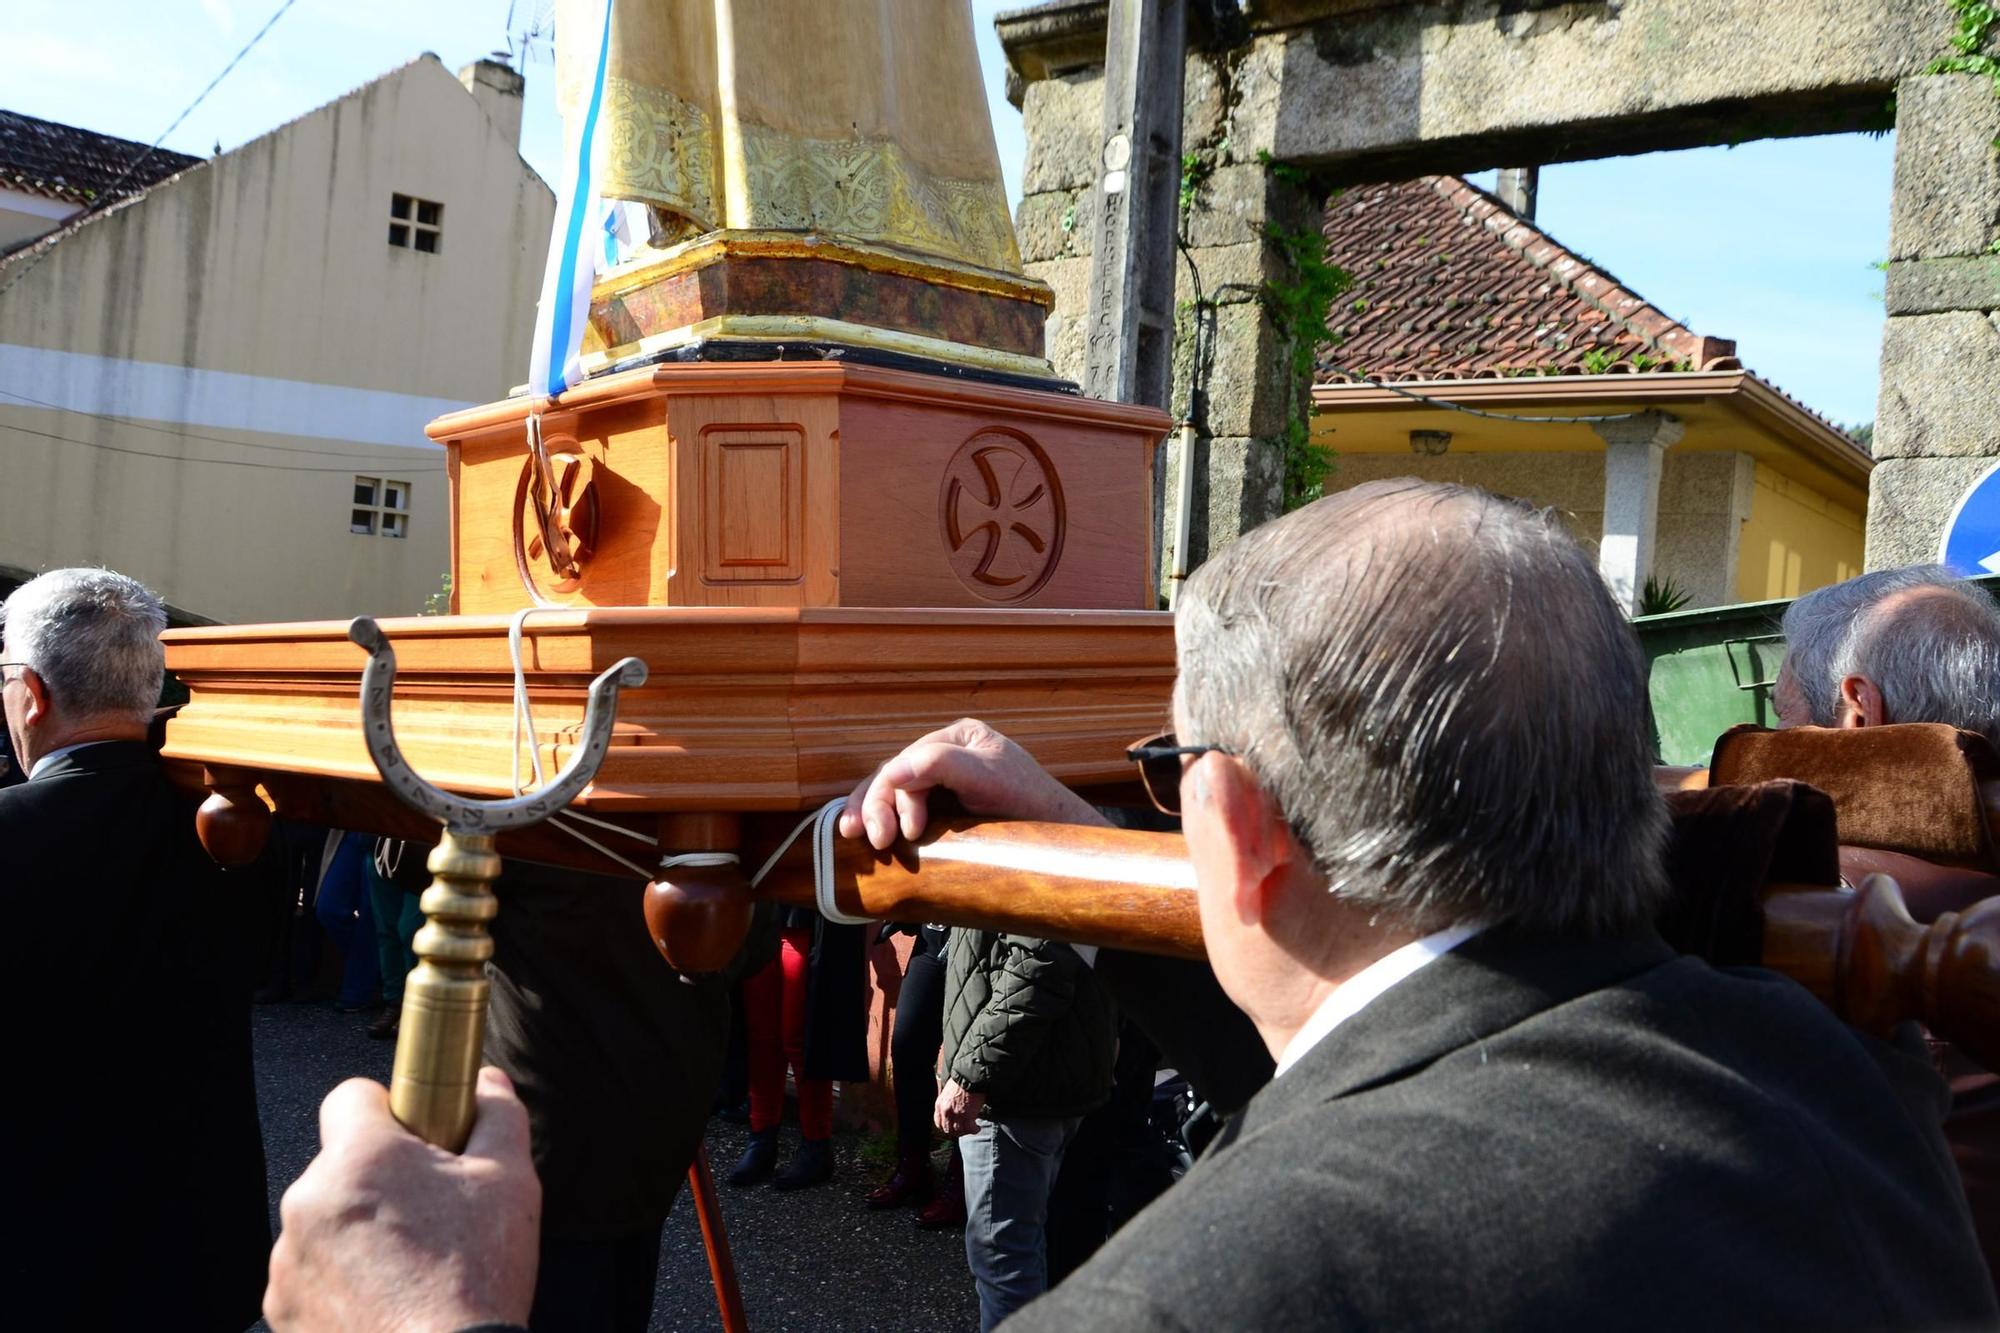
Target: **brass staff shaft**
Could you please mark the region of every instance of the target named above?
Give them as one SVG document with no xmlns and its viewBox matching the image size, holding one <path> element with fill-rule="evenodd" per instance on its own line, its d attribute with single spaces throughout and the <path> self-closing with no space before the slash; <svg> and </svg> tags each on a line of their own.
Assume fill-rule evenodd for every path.
<svg viewBox="0 0 2000 1333">
<path fill-rule="evenodd" d="M 418 962 L 405 984 L 390 1092 L 390 1107 L 397 1120 L 425 1141 L 457 1153 L 463 1149 L 474 1119 L 474 1089 L 480 1062 L 489 985 L 483 968 L 494 948 L 486 928 L 499 909 L 491 888 L 502 867 L 491 835 L 455 833 L 448 827 L 426 863 L 434 878 L 419 901 L 427 919 L 412 943 Z"/>
</svg>

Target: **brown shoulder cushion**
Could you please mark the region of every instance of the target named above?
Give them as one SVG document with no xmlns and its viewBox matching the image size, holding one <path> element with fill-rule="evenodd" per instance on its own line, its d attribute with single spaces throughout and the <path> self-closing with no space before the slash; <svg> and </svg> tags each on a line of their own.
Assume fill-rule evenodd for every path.
<svg viewBox="0 0 2000 1333">
<path fill-rule="evenodd" d="M 1763 926 L 1762 891 L 1774 882 L 1836 886 L 1839 877 L 1833 804 L 1824 794 L 1798 782 L 1780 780 L 1749 785 L 1669 792 L 1665 798 L 1673 823 L 1665 862 L 1673 892 L 1657 923 L 1663 937 L 1681 952 L 1695 954 L 1719 965 L 1755 964 L 1761 959 Z"/>
<path fill-rule="evenodd" d="M 2000 780 L 2000 758 L 1982 736 L 1937 724 L 1901 724 L 1888 726 L 1838 729 L 1804 727 L 1777 731 L 1749 725 L 1735 727 L 1717 740 L 1709 781 L 1716 786 L 1750 784 L 1784 777 L 1804 782 L 1829 794 L 1837 811 L 1841 844 L 1903 853 L 1939 864 L 1982 870 L 2000 870 L 1981 785 Z"/>
</svg>

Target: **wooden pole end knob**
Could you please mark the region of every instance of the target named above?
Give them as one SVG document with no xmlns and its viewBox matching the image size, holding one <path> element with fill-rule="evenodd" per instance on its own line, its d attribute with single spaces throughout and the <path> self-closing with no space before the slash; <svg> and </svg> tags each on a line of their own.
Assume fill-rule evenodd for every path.
<svg viewBox="0 0 2000 1333">
<path fill-rule="evenodd" d="M 754 906 L 748 882 L 739 864 L 672 866 L 646 885 L 643 908 L 651 939 L 669 964 L 683 973 L 717 972 L 735 957 L 749 932 Z"/>
</svg>

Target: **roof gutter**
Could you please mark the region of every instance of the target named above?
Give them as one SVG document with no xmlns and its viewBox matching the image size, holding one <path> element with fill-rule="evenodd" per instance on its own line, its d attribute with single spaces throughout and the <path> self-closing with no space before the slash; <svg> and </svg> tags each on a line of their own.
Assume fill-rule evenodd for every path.
<svg viewBox="0 0 2000 1333">
<path fill-rule="evenodd" d="M 1718 371 L 1429 380 L 1314 385 L 1312 396 L 1315 412 L 1406 410 L 1435 410 L 1439 403 L 1426 403 L 1410 395 L 1491 411 L 1543 408 L 1581 416 L 1632 405 L 1669 408 L 1677 401 L 1735 398 L 1741 412 L 1798 446 L 1808 458 L 1865 491 L 1875 458 L 1842 432 L 1750 371 Z"/>
</svg>

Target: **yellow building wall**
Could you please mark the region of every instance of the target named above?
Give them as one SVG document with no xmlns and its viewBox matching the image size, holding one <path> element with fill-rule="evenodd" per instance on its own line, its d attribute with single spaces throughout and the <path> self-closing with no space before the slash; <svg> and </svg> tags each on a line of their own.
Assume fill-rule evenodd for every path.
<svg viewBox="0 0 2000 1333">
<path fill-rule="evenodd" d="M 1739 602 L 1789 598 L 1853 577 L 1862 571 L 1865 529 L 1862 515 L 1829 499 L 1801 483 L 1781 475 L 1760 463 L 1756 466 L 1751 511 L 1744 524 L 1739 547 L 1737 595 Z"/>
</svg>

